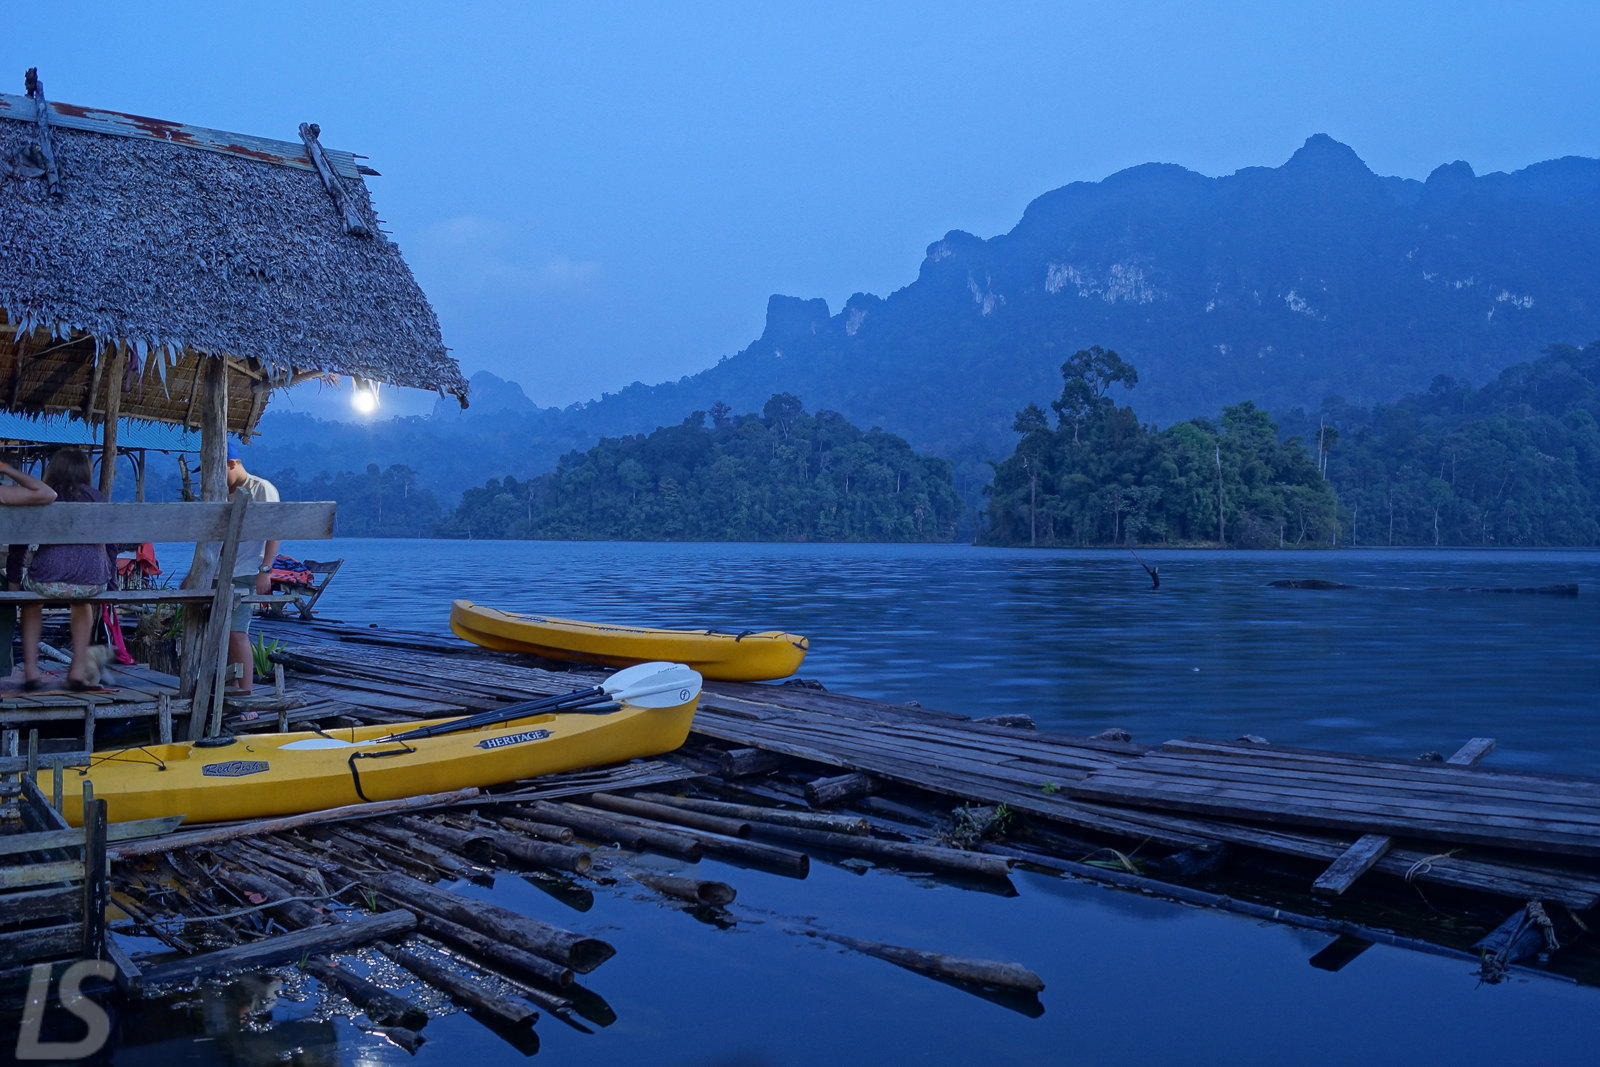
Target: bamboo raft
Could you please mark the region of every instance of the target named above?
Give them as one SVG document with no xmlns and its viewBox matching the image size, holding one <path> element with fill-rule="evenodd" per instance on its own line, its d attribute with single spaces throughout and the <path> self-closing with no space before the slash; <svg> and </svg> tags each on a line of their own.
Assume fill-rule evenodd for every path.
<svg viewBox="0 0 1600 1067">
<path fill-rule="evenodd" d="M 1600 780 L 1480 767 L 1494 741 L 1474 738 L 1448 759 L 1407 760 L 1280 747 L 1252 738 L 1136 744 L 1113 731 L 1092 739 L 1044 732 L 1016 715 L 985 722 L 914 706 L 887 705 L 801 684 L 708 683 L 687 746 L 663 758 L 475 790 L 230 826 L 92 833 L 0 856 L 0 987 L 20 988 L 27 964 L 101 952 L 116 963 L 123 992 L 133 996 L 234 971 L 294 965 L 361 1008 L 375 1032 L 414 1048 L 424 1019 L 413 991 L 425 985 L 526 1045 L 540 1009 L 580 1027 L 615 1018 L 598 993 L 575 982 L 613 954 L 612 946 L 451 893 L 444 885 L 518 870 L 565 906 L 580 908 L 590 888 L 624 879 L 710 921 L 727 922 L 735 885 L 632 868 L 631 856 L 655 851 L 693 862 L 703 855 L 802 879 L 813 862 L 869 864 L 971 884 L 1001 884 L 1016 864 L 1323 932 L 1337 939 L 1311 963 L 1335 970 L 1375 942 L 1474 961 L 1494 981 L 1537 958 L 1538 972 L 1600 985 L 1600 956 L 1586 939 L 1585 915 L 1600 899 Z M 427 635 L 325 623 L 266 620 L 283 692 L 260 707 L 225 708 L 228 731 L 390 723 L 472 712 L 585 686 L 601 675 Z M 1018 964 L 960 958 L 823 931 L 805 931 L 1036 1015 L 1038 978 Z M 113 931 L 157 937 L 170 951 L 133 960 L 89 921 L 96 870 L 110 896 Z M 16 786 L 10 794 L 27 809 L 22 829 L 36 835 L 52 827 L 48 791 Z M 381 988 L 340 965 L 352 952 L 406 977 Z M 14 774 L 27 762 L 12 742 L 0 770 Z"/>
</svg>

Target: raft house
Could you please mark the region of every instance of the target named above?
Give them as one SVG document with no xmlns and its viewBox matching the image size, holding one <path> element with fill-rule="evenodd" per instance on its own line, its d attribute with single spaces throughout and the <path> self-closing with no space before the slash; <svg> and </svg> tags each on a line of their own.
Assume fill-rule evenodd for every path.
<svg viewBox="0 0 1600 1067">
<path fill-rule="evenodd" d="M 20 819 L 0 842 L 0 986 L 20 992 L 34 963 L 109 958 L 122 996 L 146 996 L 243 971 L 298 966 L 359 1007 L 382 1037 L 415 1049 L 439 992 L 526 1052 L 541 1010 L 577 1027 L 615 1019 L 595 972 L 617 947 L 561 925 L 599 887 L 627 878 L 704 921 L 735 923 L 738 886 L 635 862 L 651 852 L 805 878 L 813 862 L 878 867 L 1004 894 L 1016 866 L 1317 932 L 1328 939 L 1308 964 L 1339 971 L 1375 943 L 1456 959 L 1491 983 L 1513 976 L 1600 985 L 1600 956 L 1589 928 L 1600 893 L 1600 779 L 1492 767 L 1493 740 L 1473 737 L 1412 759 L 1286 747 L 1252 736 L 1145 743 L 1112 726 L 1091 738 L 1049 732 L 1021 714 L 985 718 L 852 697 L 794 677 L 784 682 L 706 682 L 686 745 L 653 758 L 487 786 L 229 824 L 194 825 L 171 818 L 107 824 L 104 805 L 74 783 L 88 752 L 44 753 L 34 725 L 5 732 L 1 787 Z M 34 360 L 56 359 L 52 395 L 107 425 L 149 395 L 148 421 L 199 422 L 206 501 L 181 528 L 193 540 L 236 539 L 258 513 L 221 502 L 223 429 L 248 433 L 270 388 L 313 373 L 375 374 L 465 393 L 397 251 L 382 245 L 353 156 L 335 171 L 310 131 L 299 147 L 73 108 L 96 127 L 70 126 L 36 97 L 0 99 L 0 153 L 30 161 L 28 145 L 51 144 L 61 161 L 59 201 L 39 174 L 0 181 L 0 211 L 27 220 L 38 254 L 3 248 L 5 274 L 31 277 L 35 303 L 4 305 L 16 342 L 0 380 L 46 381 Z M 231 708 L 204 687 L 216 666 L 189 666 L 216 647 L 214 631 L 185 653 L 181 676 L 124 671 L 113 684 L 160 708 L 150 738 L 349 728 L 471 714 L 594 685 L 604 672 L 446 637 L 321 619 L 262 621 L 278 648 L 270 707 Z M 48 219 L 74 197 L 93 198 L 96 180 L 167 196 L 220 197 L 244 231 L 211 233 L 186 266 L 163 251 L 138 262 L 224 305 L 254 308 L 252 325 L 185 310 L 174 325 L 156 317 L 170 302 L 150 296 L 145 318 L 100 322 L 102 302 L 48 301 L 56 245 L 85 239 Z M 810 932 L 1030 1015 L 1042 1011 L 1040 977 L 1023 962 L 965 958 L 831 930 L 850 916 L 823 916 Z M 548 891 L 549 914 L 537 919 L 450 891 L 449 884 L 521 876 Z M 360 282 L 413 315 L 403 327 L 332 295 Z M 116 255 L 143 247 L 139 211 L 103 225 L 125 227 Z M 130 957 L 115 933 L 158 939 L 167 951 Z M 95 269 L 105 286 L 147 285 L 147 273 Z M 284 515 L 288 526 L 327 533 L 325 514 Z M 20 699 L 0 705 L 0 719 L 35 709 Z M 174 220 L 153 206 L 149 223 L 165 233 Z M 13 388 L 43 414 L 43 393 Z M 222 609 L 206 592 L 188 603 Z"/>
</svg>

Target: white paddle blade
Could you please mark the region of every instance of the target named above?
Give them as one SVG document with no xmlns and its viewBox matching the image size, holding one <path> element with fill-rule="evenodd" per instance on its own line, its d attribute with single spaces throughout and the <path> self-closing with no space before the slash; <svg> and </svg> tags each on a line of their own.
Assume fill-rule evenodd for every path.
<svg viewBox="0 0 1600 1067">
<path fill-rule="evenodd" d="M 665 661 L 652 661 L 629 667 L 614 673 L 601 682 L 601 688 L 608 694 L 615 695 L 618 691 L 634 685 L 651 676 L 681 665 Z"/>
<path fill-rule="evenodd" d="M 326 749 L 356 747 L 362 744 L 370 744 L 375 742 L 350 742 L 328 737 L 313 737 L 278 746 L 280 751 L 322 750 Z"/>
<path fill-rule="evenodd" d="M 613 698 L 637 707 L 648 708 L 663 708 L 676 707 L 690 702 L 701 692 L 702 678 L 699 673 L 685 666 L 675 664 L 673 670 L 659 673 L 626 690 L 612 693 Z"/>
</svg>

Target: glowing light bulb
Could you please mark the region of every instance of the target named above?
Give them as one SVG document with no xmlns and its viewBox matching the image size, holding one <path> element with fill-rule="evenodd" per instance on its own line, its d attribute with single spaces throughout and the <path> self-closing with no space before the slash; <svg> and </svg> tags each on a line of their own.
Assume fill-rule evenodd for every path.
<svg viewBox="0 0 1600 1067">
<path fill-rule="evenodd" d="M 369 379 L 365 380 L 357 379 L 355 385 L 352 400 L 352 405 L 358 413 L 365 415 L 370 414 L 378 408 L 379 404 L 377 383 Z"/>
</svg>

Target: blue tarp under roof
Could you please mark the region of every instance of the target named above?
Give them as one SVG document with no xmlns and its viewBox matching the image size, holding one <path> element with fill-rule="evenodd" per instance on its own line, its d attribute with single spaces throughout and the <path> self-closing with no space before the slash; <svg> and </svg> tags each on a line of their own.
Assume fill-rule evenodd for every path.
<svg viewBox="0 0 1600 1067">
<path fill-rule="evenodd" d="M 17 413 L 0 411 L 0 443 L 58 444 L 97 447 L 101 444 L 102 432 L 100 426 L 65 416 L 29 418 Z M 146 449 L 167 452 L 183 452 L 196 453 L 200 451 L 200 432 L 174 424 L 154 423 L 124 419 L 119 422 L 118 449 Z"/>
</svg>

